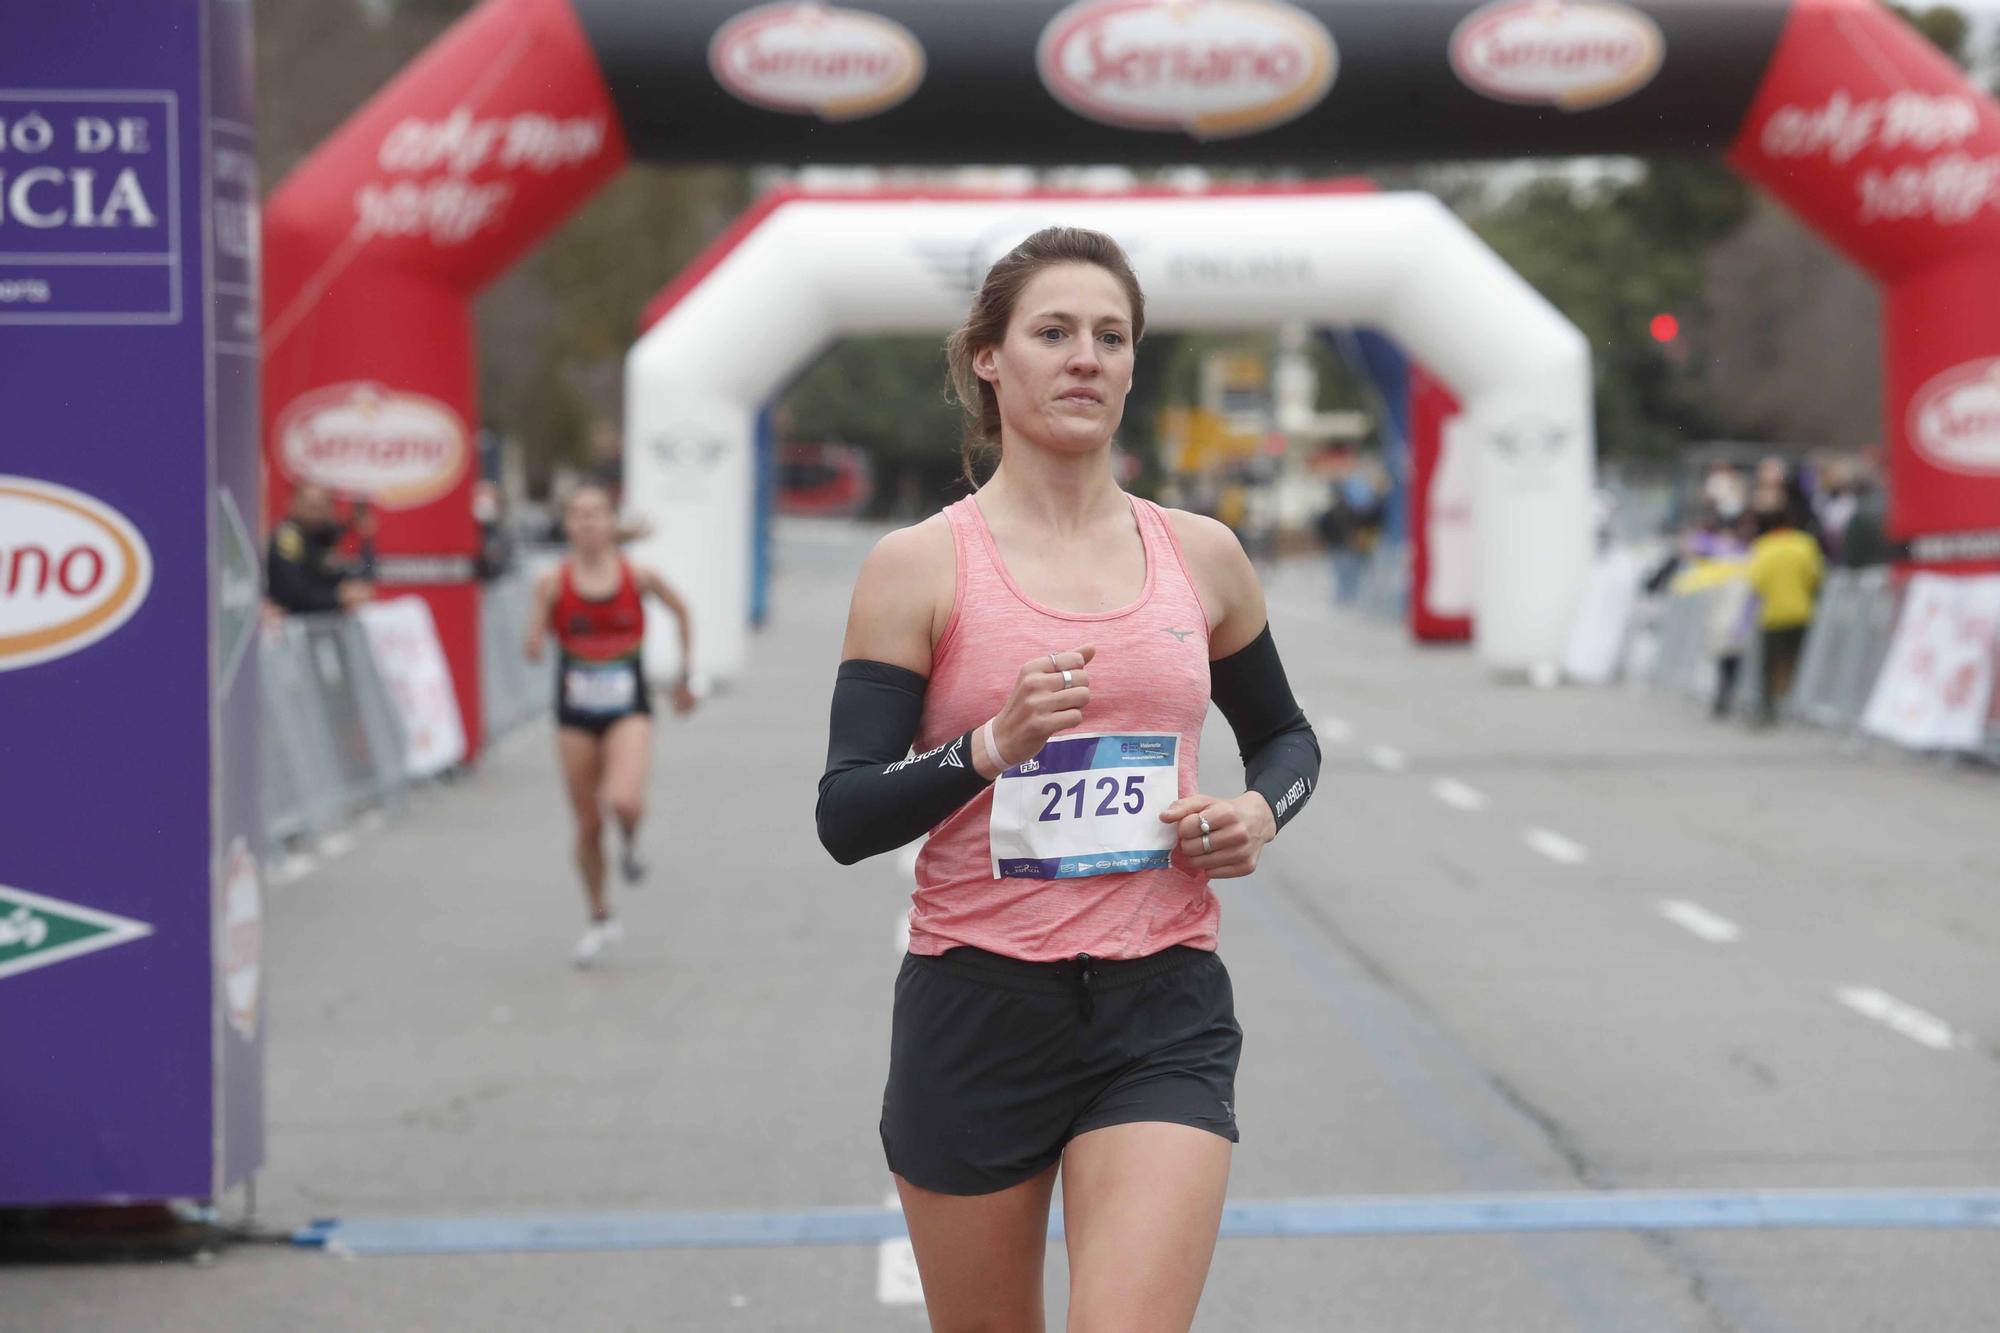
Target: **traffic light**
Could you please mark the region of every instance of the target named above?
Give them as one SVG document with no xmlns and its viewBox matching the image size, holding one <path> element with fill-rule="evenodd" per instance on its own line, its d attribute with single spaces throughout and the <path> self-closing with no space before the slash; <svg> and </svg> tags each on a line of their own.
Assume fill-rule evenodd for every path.
<svg viewBox="0 0 2000 1333">
<path fill-rule="evenodd" d="M 1650 334 L 1655 341 L 1664 344 L 1671 344 L 1679 337 L 1680 323 L 1675 315 L 1668 313 L 1659 313 L 1652 318 L 1649 325 Z"/>
</svg>

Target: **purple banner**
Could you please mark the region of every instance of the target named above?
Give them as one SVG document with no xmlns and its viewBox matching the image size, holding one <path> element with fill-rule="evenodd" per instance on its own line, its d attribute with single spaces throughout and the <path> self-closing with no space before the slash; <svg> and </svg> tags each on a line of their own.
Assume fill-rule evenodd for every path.
<svg viewBox="0 0 2000 1333">
<path fill-rule="evenodd" d="M 42 88 L 17 76 L 0 95 L 0 323 L 177 322 L 184 230 L 180 127 L 183 94 L 172 88 L 119 91 Z"/>
<path fill-rule="evenodd" d="M 0 72 L 0 379 L 10 410 L 0 458 L 0 750 L 14 778 L 0 807 L 0 996 L 15 1075 L 0 1080 L 0 1205 L 109 1198 L 212 1197 L 261 1158 L 261 908 L 255 648 L 228 628 L 256 618 L 255 544 L 230 532 L 257 509 L 254 249 L 232 248 L 250 205 L 247 0 L 99 0 L 89 5 L 31 5 L 9 15 Z"/>
</svg>

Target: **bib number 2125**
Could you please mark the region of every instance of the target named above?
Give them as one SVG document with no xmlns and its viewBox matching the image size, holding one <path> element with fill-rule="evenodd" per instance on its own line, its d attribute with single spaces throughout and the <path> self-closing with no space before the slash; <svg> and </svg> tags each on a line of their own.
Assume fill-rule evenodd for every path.
<svg viewBox="0 0 2000 1333">
<path fill-rule="evenodd" d="M 1004 771 L 994 786 L 989 830 L 992 871 L 995 878 L 1060 879 L 1130 873 L 1169 866 L 1175 831 L 1157 818 L 1179 795 L 1179 736 L 1171 733 L 1088 733 L 1053 737 L 1036 756 Z"/>
<path fill-rule="evenodd" d="M 1038 818 L 1038 822 L 1054 822 L 1065 817 L 1064 805 L 1066 797 L 1074 805 L 1068 817 L 1084 819 L 1087 801 L 1102 796 L 1096 801 L 1095 816 L 1102 817 L 1119 813 L 1136 814 L 1143 812 L 1146 802 L 1146 783 L 1143 774 L 1125 777 L 1122 789 L 1116 777 L 1100 777 L 1093 782 L 1082 778 L 1066 788 L 1059 782 L 1045 783 L 1040 792 L 1047 799 L 1047 804 Z"/>
</svg>

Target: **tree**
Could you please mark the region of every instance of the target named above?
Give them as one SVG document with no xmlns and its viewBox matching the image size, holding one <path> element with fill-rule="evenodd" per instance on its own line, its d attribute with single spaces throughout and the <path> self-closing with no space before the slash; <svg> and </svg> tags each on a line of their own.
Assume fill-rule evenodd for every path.
<svg viewBox="0 0 2000 1333">
<path fill-rule="evenodd" d="M 1662 312 L 1676 313 L 1688 325 L 1698 313 L 1707 248 L 1740 226 L 1751 208 L 1747 187 L 1718 162 L 1692 159 L 1658 159 L 1633 181 L 1609 177 L 1582 187 L 1565 178 L 1543 178 L 1474 213 L 1469 221 L 1484 239 L 1583 331 L 1593 352 L 1599 449 L 1606 454 L 1658 455 L 1717 432 L 1719 423 L 1690 377 L 1648 333 L 1652 317 Z"/>
</svg>

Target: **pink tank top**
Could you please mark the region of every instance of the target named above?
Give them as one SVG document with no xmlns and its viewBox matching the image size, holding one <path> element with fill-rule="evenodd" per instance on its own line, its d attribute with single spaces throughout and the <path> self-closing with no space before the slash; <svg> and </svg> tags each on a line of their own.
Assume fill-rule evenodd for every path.
<svg viewBox="0 0 2000 1333">
<path fill-rule="evenodd" d="M 1009 576 L 974 498 L 968 497 L 946 508 L 956 551 L 956 592 L 953 613 L 936 648 L 915 749 L 920 754 L 979 726 L 1002 709 L 1023 664 L 1040 655 L 1092 643 L 1098 648 L 1089 669 L 1092 696 L 1080 731 L 1177 733 L 1178 794 L 1196 792 L 1199 738 L 1209 706 L 1208 621 L 1164 511 L 1144 499 L 1130 498 L 1145 549 L 1147 578 L 1137 601 L 1119 610 L 1090 614 L 1057 611 L 1030 600 Z M 994 877 L 989 852 L 990 787 L 934 828 L 918 859 L 909 948 L 929 956 L 963 944 L 1028 961 L 1051 961 L 1085 952 L 1104 959 L 1137 958 L 1178 945 L 1214 950 L 1220 909 L 1205 877 L 1171 867 L 1047 880 Z"/>
</svg>

